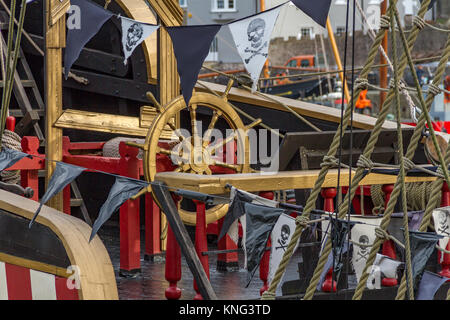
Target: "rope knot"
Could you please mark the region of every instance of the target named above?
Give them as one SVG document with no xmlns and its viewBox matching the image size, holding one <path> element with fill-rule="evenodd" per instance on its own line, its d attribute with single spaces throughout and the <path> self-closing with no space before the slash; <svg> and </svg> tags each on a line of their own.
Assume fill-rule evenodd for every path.
<svg viewBox="0 0 450 320">
<path fill-rule="evenodd" d="M 267 290 L 262 294 L 261 299 L 262 300 L 275 300 L 276 294 L 271 292 L 268 290 Z"/>
<path fill-rule="evenodd" d="M 297 216 L 297 218 L 295 220 L 296 225 L 299 225 L 304 228 L 307 228 L 309 224 L 310 219 L 308 217 L 302 216 Z"/>
<path fill-rule="evenodd" d="M 375 230 L 376 237 L 380 239 L 381 240 L 386 240 L 384 241 L 390 240 L 390 237 L 388 233 L 384 230 L 378 227 Z"/>
<path fill-rule="evenodd" d="M 358 160 L 357 163 L 357 167 L 358 167 L 370 170 L 373 169 L 374 165 L 374 163 L 368 158 L 363 155 L 361 155 Z"/>
<path fill-rule="evenodd" d="M 380 18 L 380 28 L 385 29 L 389 29 L 390 25 L 390 17 L 386 15 L 382 15 Z"/>
<path fill-rule="evenodd" d="M 404 82 L 402 80 L 398 80 L 397 87 L 398 85 L 398 90 L 401 92 L 405 90 L 406 90 L 406 86 Z M 392 77 L 389 82 L 389 86 L 392 90 L 393 89 L 396 87 L 395 82 L 395 81 Z"/>
<path fill-rule="evenodd" d="M 426 23 L 425 21 L 422 17 L 415 15 L 412 21 L 412 22 L 417 28 L 421 30 L 425 27 Z"/>
<path fill-rule="evenodd" d="M 433 95 L 435 96 L 440 94 L 442 90 L 436 85 L 432 83 L 433 84 L 429 84 L 428 89 L 428 93 Z"/>
<path fill-rule="evenodd" d="M 354 83 L 355 87 L 355 89 L 359 89 L 364 90 L 368 89 L 369 81 L 367 79 L 363 78 L 357 78 Z"/>
<path fill-rule="evenodd" d="M 333 156 L 324 156 L 323 161 L 321 164 L 321 167 L 326 167 L 330 168 L 339 166 L 339 162 L 337 158 Z"/>
<path fill-rule="evenodd" d="M 408 158 L 407 157 L 403 157 L 403 160 L 404 168 L 406 172 L 411 170 L 415 168 L 416 166 L 413 161 L 412 161 Z"/>
</svg>

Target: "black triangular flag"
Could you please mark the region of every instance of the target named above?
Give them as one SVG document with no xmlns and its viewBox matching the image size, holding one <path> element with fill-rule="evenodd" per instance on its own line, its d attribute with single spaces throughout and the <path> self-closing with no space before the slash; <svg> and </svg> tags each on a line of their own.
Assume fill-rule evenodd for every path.
<svg viewBox="0 0 450 320">
<path fill-rule="evenodd" d="M 177 62 L 177 67 L 180 78 L 181 88 L 187 107 L 192 96 L 193 90 L 198 78 L 199 73 L 204 61 L 209 53 L 212 41 L 221 28 L 221 25 L 202 25 L 200 26 L 166 27 L 167 30 L 172 40 L 174 52 Z"/>
<path fill-rule="evenodd" d="M 414 289 L 417 289 L 418 283 L 419 283 L 426 265 L 426 264 L 434 250 L 437 243 L 443 237 L 434 233 L 421 232 L 417 231 L 409 231 L 410 239 L 411 257 L 412 273 Z"/>
<path fill-rule="evenodd" d="M 331 0 L 291 0 L 294 5 L 296 6 L 321 26 L 326 27 L 326 23 L 331 3 Z"/>
<path fill-rule="evenodd" d="M 265 251 L 268 240 L 273 229 L 281 214 L 286 212 L 285 210 L 281 209 L 262 206 L 249 203 L 245 203 L 246 223 L 246 236 L 245 245 L 247 261 L 247 268 L 248 272 L 247 277 L 247 288 L 250 283 L 252 278 L 258 267 Z"/>
<path fill-rule="evenodd" d="M 147 182 L 136 180 L 129 179 L 124 177 L 116 177 L 116 181 L 111 190 L 106 201 L 102 206 L 99 213 L 98 217 L 94 223 L 89 241 L 92 241 L 98 231 L 101 227 L 112 215 L 115 212 L 120 208 L 120 206 L 141 190 L 149 185 Z"/>
<path fill-rule="evenodd" d="M 73 64 L 78 58 L 82 50 L 92 37 L 96 35 L 105 22 L 112 17 L 113 14 L 95 3 L 87 0 L 71 0 L 71 15 L 68 16 L 67 21 L 67 26 L 68 30 L 67 35 L 67 40 L 64 59 L 64 68 L 65 78 L 67 79 L 71 68 Z"/>
<path fill-rule="evenodd" d="M 47 190 L 46 191 L 40 202 L 39 208 L 38 208 L 28 226 L 31 227 L 38 215 L 43 205 L 48 202 L 51 198 L 60 192 L 69 184 L 74 180 L 86 169 L 78 166 L 75 166 L 61 162 L 57 162 L 55 169 L 48 184 Z"/>
</svg>

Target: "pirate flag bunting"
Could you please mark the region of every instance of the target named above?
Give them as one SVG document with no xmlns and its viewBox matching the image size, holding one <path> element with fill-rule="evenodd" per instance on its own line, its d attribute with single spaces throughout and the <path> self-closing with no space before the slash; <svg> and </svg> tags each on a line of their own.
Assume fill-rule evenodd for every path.
<svg viewBox="0 0 450 320">
<path fill-rule="evenodd" d="M 422 232 L 414 231 L 409 231 L 410 239 L 410 246 L 412 261 L 411 260 L 412 268 L 412 273 L 414 289 L 416 289 L 422 275 L 427 262 L 434 250 L 437 243 L 443 236 L 433 233 Z"/>
<path fill-rule="evenodd" d="M 439 246 L 444 249 L 446 248 L 449 241 L 450 233 L 450 207 L 445 207 L 441 208 L 438 208 L 434 210 L 432 214 L 435 228 L 437 234 L 443 236 L 439 241 Z M 443 261 L 444 254 L 440 254 L 441 262 Z"/>
<path fill-rule="evenodd" d="M 69 184 L 73 181 L 86 169 L 78 166 L 75 166 L 61 162 L 57 162 L 53 173 L 51 177 L 46 191 L 40 202 L 39 208 L 38 208 L 28 226 L 31 227 L 38 215 L 43 205 L 48 202 L 51 198 L 60 192 Z"/>
<path fill-rule="evenodd" d="M 276 7 L 253 16 L 233 22 L 228 25 L 236 46 L 238 52 L 241 57 L 243 62 L 253 81 L 252 91 L 256 91 L 260 75 L 263 67 L 268 58 L 268 53 L 271 36 L 273 29 L 282 6 L 278 6 Z"/>
<path fill-rule="evenodd" d="M 96 35 L 105 22 L 113 16 L 113 14 L 95 3 L 85 0 L 71 0 L 71 7 L 67 21 L 67 26 L 68 30 L 67 37 L 67 41 L 64 59 L 64 67 L 65 79 L 67 79 L 71 68 L 73 64 L 78 58 L 82 50 L 92 37 Z"/>
<path fill-rule="evenodd" d="M 306 14 L 311 18 L 317 23 L 323 27 L 326 27 L 326 23 L 331 4 L 331 0 L 317 0 L 313 1 L 309 0 L 291 0 L 292 3 Z"/>
<path fill-rule="evenodd" d="M 33 157 L 25 153 L 15 150 L 10 149 L 5 147 L 2 147 L 2 149 L 0 153 L 0 172 L 6 169 L 11 167 L 16 163 L 26 157 L 32 158 Z"/>
<path fill-rule="evenodd" d="M 172 40 L 174 52 L 177 62 L 177 67 L 180 78 L 180 83 L 183 96 L 187 107 L 192 96 L 193 90 L 198 78 L 199 73 L 204 61 L 209 53 L 212 41 L 221 28 L 221 25 L 203 25 L 201 26 L 194 26 L 166 27 L 166 28 Z"/>
<path fill-rule="evenodd" d="M 371 245 L 373 244 L 376 239 L 375 229 L 380 225 L 382 218 L 362 217 L 353 217 L 352 215 L 351 220 L 353 221 L 364 222 L 354 226 L 351 231 L 351 239 L 353 243 L 353 247 L 352 262 L 354 268 L 357 281 L 360 279 L 371 249 Z"/>
<path fill-rule="evenodd" d="M 246 288 L 250 284 L 251 280 L 259 265 L 262 257 L 265 251 L 268 240 L 273 229 L 281 214 L 285 212 L 285 210 L 256 205 L 249 203 L 245 203 L 246 223 L 245 234 L 246 232 L 245 244 L 246 268 L 248 272 L 247 277 L 247 283 Z"/>
<path fill-rule="evenodd" d="M 261 197 L 232 187 L 230 195 L 231 202 L 227 213 L 224 219 L 224 222 L 221 231 L 217 240 L 221 240 L 228 232 L 235 234 L 237 230 L 237 224 L 232 228 L 232 226 L 239 218 L 245 214 L 244 204 L 249 203 L 261 205 L 274 208 L 278 206 L 278 202 L 267 199 Z M 232 235 L 231 238 L 235 238 Z"/>
<path fill-rule="evenodd" d="M 116 177 L 116 181 L 111 190 L 106 201 L 101 208 L 97 219 L 94 223 L 89 241 L 92 241 L 98 231 L 101 227 L 112 215 L 115 212 L 120 208 L 120 206 L 141 190 L 149 185 L 147 182 L 137 180 L 133 180 L 128 178 L 122 177 Z"/>
<path fill-rule="evenodd" d="M 279 218 L 272 231 L 271 236 L 272 241 L 269 268 L 268 281 L 270 284 L 276 272 L 284 254 L 290 242 L 296 227 L 295 219 L 292 217 L 284 213 L 282 213 Z M 294 252 L 296 251 L 297 247 L 295 247 Z"/>
<path fill-rule="evenodd" d="M 157 25 L 152 25 L 143 23 L 127 18 L 119 16 L 121 20 L 122 32 L 122 41 L 124 56 L 124 64 L 127 64 L 127 60 L 132 54 L 136 47 L 138 46 L 146 39 L 155 31 L 160 27 Z"/>
<path fill-rule="evenodd" d="M 442 276 L 425 270 L 423 274 L 417 290 L 416 300 L 433 300 L 434 296 L 439 288 L 447 281 L 450 279 Z"/>
</svg>

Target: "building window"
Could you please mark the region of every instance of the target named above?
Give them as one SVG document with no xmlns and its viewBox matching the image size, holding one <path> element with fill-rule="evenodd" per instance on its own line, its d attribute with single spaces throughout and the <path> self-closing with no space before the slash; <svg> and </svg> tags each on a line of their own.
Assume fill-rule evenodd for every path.
<svg viewBox="0 0 450 320">
<path fill-rule="evenodd" d="M 335 5 L 346 5 L 347 3 L 347 1 L 345 0 L 336 0 L 335 3 Z"/>
<path fill-rule="evenodd" d="M 204 60 L 209 61 L 218 61 L 218 40 L 216 36 L 212 42 L 209 52 L 209 53 L 206 59 Z"/>
<path fill-rule="evenodd" d="M 312 28 L 301 28 L 300 32 L 301 38 L 308 37 L 308 38 L 312 38 L 313 36 L 313 32 Z"/>
<path fill-rule="evenodd" d="M 236 0 L 213 0 L 213 11 L 236 11 Z"/>
<path fill-rule="evenodd" d="M 338 36 L 343 36 L 341 35 L 345 34 L 345 32 L 346 28 L 344 27 L 337 27 L 336 34 Z"/>
<path fill-rule="evenodd" d="M 179 0 L 179 3 L 180 7 L 184 8 L 187 7 L 187 0 Z"/>
</svg>

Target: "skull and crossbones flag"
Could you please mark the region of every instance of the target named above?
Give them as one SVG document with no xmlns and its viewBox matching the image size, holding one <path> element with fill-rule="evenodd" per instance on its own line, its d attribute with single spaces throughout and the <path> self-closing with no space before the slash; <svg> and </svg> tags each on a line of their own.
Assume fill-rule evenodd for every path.
<svg viewBox="0 0 450 320">
<path fill-rule="evenodd" d="M 263 12 L 231 23 L 228 26 L 234 40 L 238 52 L 253 82 L 252 90 L 256 91 L 261 72 L 264 65 L 268 58 L 268 53 L 271 36 L 274 26 L 279 14 L 282 5 Z"/>
<path fill-rule="evenodd" d="M 154 25 L 143 23 L 127 18 L 119 16 L 121 20 L 122 32 L 122 43 L 124 55 L 124 64 L 127 64 L 127 60 L 132 54 L 136 47 L 137 47 L 155 31 L 160 27 L 158 25 Z"/>
<path fill-rule="evenodd" d="M 174 52 L 177 62 L 177 67 L 180 78 L 180 84 L 182 93 L 187 106 L 189 106 L 195 84 L 197 81 L 199 73 L 204 61 L 208 55 L 212 42 L 222 26 L 217 24 L 212 25 L 191 26 L 171 27 L 166 27 L 172 41 Z"/>
<path fill-rule="evenodd" d="M 97 4 L 93 2 L 85 0 L 71 0 L 71 8 L 69 11 L 68 22 L 67 27 L 68 27 L 66 48 L 64 58 L 64 67 L 65 79 L 67 80 L 70 70 L 73 64 L 78 58 L 82 50 L 85 46 L 99 31 L 106 21 L 107 21 L 114 15 Z M 77 22 L 68 23 L 73 20 Z"/>
<path fill-rule="evenodd" d="M 353 221 L 363 222 L 361 224 L 357 224 L 352 228 L 351 233 L 351 239 L 353 243 L 353 248 L 352 263 L 356 276 L 358 282 L 360 279 L 371 249 L 371 247 L 376 239 L 375 229 L 381 225 L 382 218 L 367 216 L 369 217 L 357 216 L 359 217 L 352 216 L 351 219 Z"/>
<path fill-rule="evenodd" d="M 323 27 L 325 27 L 328 16 L 329 11 L 331 4 L 331 0 L 313 0 L 315 1 L 307 0 L 291 0 L 292 3 L 306 14 L 316 22 Z"/>
<path fill-rule="evenodd" d="M 446 248 L 450 238 L 450 207 L 444 207 L 442 208 L 438 208 L 434 210 L 432 214 L 435 228 L 437 234 L 443 236 L 439 241 L 439 246 L 444 249 Z M 442 262 L 444 255 L 440 253 L 441 261 Z"/>
<path fill-rule="evenodd" d="M 269 268 L 268 282 L 271 283 L 285 252 L 290 242 L 296 227 L 295 219 L 292 217 L 284 213 L 282 213 L 279 218 L 272 231 L 271 236 L 271 242 L 272 240 Z M 295 249 L 294 247 L 294 252 L 296 251 L 298 244 L 297 242 Z"/>
</svg>

